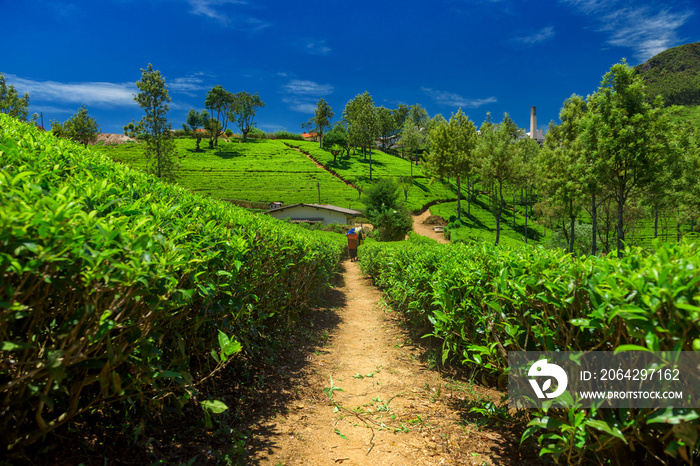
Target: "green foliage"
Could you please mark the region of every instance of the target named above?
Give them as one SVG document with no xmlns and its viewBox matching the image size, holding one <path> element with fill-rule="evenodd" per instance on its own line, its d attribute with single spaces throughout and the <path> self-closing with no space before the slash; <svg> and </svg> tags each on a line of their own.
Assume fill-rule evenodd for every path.
<svg viewBox="0 0 700 466">
<path fill-rule="evenodd" d="M 457 198 L 455 183 L 448 180 L 434 180 L 424 175 L 422 165 L 411 167 L 410 161 L 373 149 L 373 167 L 374 177 L 378 179 L 387 178 L 392 178 L 396 180 L 403 176 L 410 176 L 413 170 L 412 184 L 413 188 L 409 192 L 407 207 L 412 210 L 423 210 L 427 204 L 440 200 L 446 201 Z M 319 148 L 317 144 L 307 141 L 286 141 L 287 145 L 298 148 L 329 170 L 355 186 L 365 187 L 370 184 L 369 173 L 369 163 L 365 161 L 359 156 L 342 157 L 336 160 L 331 152 Z M 324 138 L 328 137 L 328 133 Z"/>
<path fill-rule="evenodd" d="M 309 120 L 304 126 L 308 129 L 308 132 L 314 132 L 318 134 L 320 141 L 320 145 L 323 146 L 323 142 L 324 132 L 331 127 L 331 120 L 334 116 L 332 109 L 328 103 L 322 98 L 317 103 L 314 112 L 314 117 Z"/>
<path fill-rule="evenodd" d="M 340 124 L 336 124 L 325 136 L 322 141 L 322 148 L 332 153 L 334 158 L 332 163 L 337 164 L 337 156 L 344 152 L 348 147 L 349 138 L 344 126 Z"/>
<path fill-rule="evenodd" d="M 210 415 L 223 407 L 202 401 L 208 397 L 199 392 L 199 383 L 244 352 L 251 357 L 259 353 L 270 335 L 280 332 L 327 286 L 343 250 L 343 241 L 333 241 L 265 216 L 256 216 L 222 202 L 198 195 L 107 159 L 96 150 L 88 150 L 0 114 L 0 374 L 0 440 L 13 449 L 25 447 L 81 413 L 97 409 L 120 416 L 155 417 L 167 407 L 181 409 L 191 399 L 199 400 Z"/>
<path fill-rule="evenodd" d="M 232 101 L 229 112 L 229 117 L 238 127 L 242 134 L 244 141 L 247 137 L 249 132 L 255 128 L 254 120 L 257 109 L 265 106 L 265 103 L 262 101 L 257 93 L 252 94 L 242 91 L 232 95 Z"/>
<path fill-rule="evenodd" d="M 319 168 L 302 153 L 285 145 L 291 143 L 302 143 L 298 141 L 258 139 L 251 139 L 251 132 L 247 142 L 223 143 L 213 149 L 204 147 L 203 151 L 196 153 L 194 140 L 176 140 L 181 166 L 178 184 L 191 190 L 220 199 L 260 202 L 266 205 L 274 201 L 280 201 L 286 204 L 318 202 L 318 183 L 320 187 L 322 203 L 346 207 L 350 204 L 357 209 L 364 208 L 355 190 L 327 172 Z M 115 145 L 99 149 L 114 159 L 141 169 L 146 168 L 142 145 L 134 144 Z M 317 144 L 309 143 L 317 150 Z"/>
<path fill-rule="evenodd" d="M 648 188 L 662 172 L 665 164 L 673 164 L 672 157 L 676 154 L 669 150 L 667 135 L 670 129 L 658 102 L 653 106 L 647 102 L 646 90 L 643 82 L 624 61 L 614 65 L 604 77 L 599 88 L 588 100 L 588 110 L 581 120 L 583 148 L 591 154 L 594 175 L 603 179 L 617 205 L 617 255 L 623 255 L 625 236 L 623 211 L 626 203 L 632 195 Z"/>
<path fill-rule="evenodd" d="M 279 130 L 272 133 L 268 134 L 268 139 L 281 139 L 290 140 L 305 141 L 302 135 L 297 133 L 293 133 L 286 130 Z"/>
<path fill-rule="evenodd" d="M 247 134 L 247 138 L 254 139 L 265 139 L 269 136 L 264 131 L 256 127 L 252 127 Z"/>
<path fill-rule="evenodd" d="M 205 128 L 210 132 L 210 147 L 218 145 L 218 140 L 221 131 L 226 131 L 228 122 L 231 118 L 231 114 L 234 98 L 233 94 L 227 91 L 220 85 L 216 85 L 208 92 L 205 98 L 205 108 L 209 111 L 210 117 L 205 123 Z"/>
<path fill-rule="evenodd" d="M 393 241 L 402 240 L 412 228 L 412 219 L 410 214 L 403 204 L 399 202 L 399 189 L 396 183 L 390 178 L 383 178 L 372 185 L 368 188 L 365 199 L 366 209 L 366 214 L 379 234 L 379 238 L 384 241 Z"/>
<path fill-rule="evenodd" d="M 507 351 L 612 351 L 624 345 L 635 345 L 653 350 L 693 351 L 692 342 L 700 336 L 700 262 L 696 245 L 668 245 L 656 242 L 653 255 L 635 249 L 623 259 L 591 256 L 574 258 L 560 250 L 495 248 L 489 245 L 366 244 L 360 255 L 361 268 L 385 291 L 385 299 L 419 328 L 430 328 L 430 335 L 442 341 L 442 360 L 456 362 L 502 377 L 507 372 Z M 694 416 L 677 419 L 678 409 L 661 413 L 653 409 L 606 410 L 598 411 L 572 406 L 567 410 L 541 410 L 528 435 L 544 428 L 545 434 L 540 439 L 543 454 L 559 455 L 569 450 L 575 458 L 599 464 L 614 453 L 634 454 L 640 464 L 652 457 L 647 452 L 662 458 L 681 441 L 686 430 L 697 431 L 699 424 L 697 410 L 685 410 Z M 687 423 L 682 429 L 672 429 L 671 420 Z"/>
<path fill-rule="evenodd" d="M 0 113 L 6 114 L 22 121 L 26 121 L 28 115 L 29 95 L 25 93 L 21 98 L 13 85 L 7 85 L 6 80 L 3 74 L 0 74 Z"/>
<path fill-rule="evenodd" d="M 164 77 L 149 64 L 147 69 L 142 69 L 142 78 L 136 84 L 140 91 L 134 98 L 145 112 L 145 114 L 138 126 L 146 133 L 145 146 L 145 154 L 148 161 L 148 171 L 159 178 L 169 181 L 174 181 L 177 176 L 178 167 L 173 159 L 175 155 L 175 146 L 171 132 L 171 126 L 167 117 L 169 109 L 168 102 L 171 102 Z"/>
<path fill-rule="evenodd" d="M 700 41 L 668 49 L 656 55 L 645 62 L 635 67 L 635 71 L 642 77 L 647 86 L 649 98 L 652 102 L 657 95 L 661 95 L 666 105 L 676 105 L 695 106 L 700 105 Z"/>
<path fill-rule="evenodd" d="M 363 94 L 359 94 L 353 99 L 347 103 L 343 113 L 343 117 L 348 123 L 348 132 L 351 145 L 363 147 L 365 149 L 370 148 L 379 134 L 379 122 L 377 118 L 377 112 L 370 94 L 366 90 Z"/>
<path fill-rule="evenodd" d="M 99 131 L 99 127 L 95 119 L 89 117 L 87 108 L 83 105 L 76 114 L 62 124 L 54 122 L 52 126 L 52 132 L 59 137 L 65 137 L 82 144 L 87 147 L 88 143 L 95 140 Z"/>
</svg>

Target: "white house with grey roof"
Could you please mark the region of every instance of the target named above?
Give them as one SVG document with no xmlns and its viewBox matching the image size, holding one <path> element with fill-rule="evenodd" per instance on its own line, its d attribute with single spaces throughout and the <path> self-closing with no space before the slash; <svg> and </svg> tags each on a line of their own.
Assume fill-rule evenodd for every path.
<svg viewBox="0 0 700 466">
<path fill-rule="evenodd" d="M 361 211 L 330 205 L 309 204 L 300 203 L 269 209 L 268 214 L 276 218 L 281 219 L 289 218 L 293 223 L 316 223 L 331 224 L 354 225 L 354 218 L 364 215 Z"/>
</svg>

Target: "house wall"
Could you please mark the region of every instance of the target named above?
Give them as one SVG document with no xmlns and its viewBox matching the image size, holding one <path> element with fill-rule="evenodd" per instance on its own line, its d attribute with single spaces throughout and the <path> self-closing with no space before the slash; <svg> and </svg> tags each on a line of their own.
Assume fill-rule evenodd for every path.
<svg viewBox="0 0 700 466">
<path fill-rule="evenodd" d="M 307 206 L 300 206 L 281 210 L 282 211 L 274 210 L 270 211 L 269 215 L 279 219 L 290 218 L 291 220 L 295 220 L 317 218 L 323 218 L 323 224 L 352 224 L 346 215 L 342 213 L 319 209 Z"/>
</svg>

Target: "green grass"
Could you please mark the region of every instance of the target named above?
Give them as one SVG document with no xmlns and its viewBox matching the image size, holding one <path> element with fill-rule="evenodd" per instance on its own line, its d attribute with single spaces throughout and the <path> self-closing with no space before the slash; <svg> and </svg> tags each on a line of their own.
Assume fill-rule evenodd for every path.
<svg viewBox="0 0 700 466">
<path fill-rule="evenodd" d="M 476 200 L 471 203 L 470 215 L 467 214 L 467 202 L 463 199 L 461 204 L 462 210 L 461 221 L 450 223 L 450 241 L 455 242 L 462 241 L 473 242 L 471 241 L 494 243 L 496 236 L 496 218 L 489 208 L 487 196 L 481 194 L 476 196 Z M 516 227 L 513 229 L 513 212 L 510 208 L 504 209 L 501 220 L 500 244 L 519 247 L 525 245 L 524 239 L 525 235 L 525 217 L 519 213 L 522 209 L 519 205 L 516 214 Z M 532 218 L 528 218 L 528 244 L 541 244 L 552 234 L 551 229 L 546 232 L 543 226 L 533 222 Z M 449 202 L 435 205 L 430 208 L 431 214 L 441 216 L 447 220 L 451 217 L 457 215 L 457 202 Z"/>
<path fill-rule="evenodd" d="M 320 148 L 318 142 L 300 141 L 284 141 L 289 145 L 296 147 L 311 155 L 318 162 L 354 185 L 359 185 L 366 188 L 371 182 L 369 178 L 369 159 L 365 161 L 363 155 L 358 151 L 355 155 L 338 157 L 337 163 L 333 163 L 333 154 Z M 410 210 L 421 210 L 432 201 L 457 199 L 455 181 L 446 181 L 432 180 L 424 174 L 422 165 L 413 164 L 413 181 L 408 193 L 407 205 Z M 411 175 L 411 163 L 407 160 L 373 149 L 372 154 L 372 181 L 388 177 L 395 178 L 398 182 L 398 178 Z M 404 194 L 401 190 L 401 199 L 404 199 Z"/>
<path fill-rule="evenodd" d="M 358 200 L 357 191 L 326 171 L 319 168 L 309 159 L 298 151 L 288 147 L 280 140 L 250 140 L 244 143 L 220 141 L 217 148 L 209 149 L 206 141 L 201 142 L 202 152 L 195 152 L 195 140 L 179 139 L 176 143 L 178 158 L 181 166 L 178 184 L 193 191 L 209 195 L 214 198 L 265 202 L 280 201 L 286 204 L 319 202 L 319 185 L 321 203 L 361 209 L 365 206 Z M 143 146 L 139 144 L 124 144 L 115 146 L 98 146 L 97 150 L 102 151 L 112 158 L 143 170 L 146 166 L 143 154 Z"/>
</svg>

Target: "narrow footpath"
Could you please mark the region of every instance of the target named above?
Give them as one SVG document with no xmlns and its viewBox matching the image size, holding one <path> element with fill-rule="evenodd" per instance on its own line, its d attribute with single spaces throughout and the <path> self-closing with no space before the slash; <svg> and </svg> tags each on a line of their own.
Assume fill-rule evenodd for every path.
<svg viewBox="0 0 700 466">
<path fill-rule="evenodd" d="M 481 408 L 489 401 L 498 404 L 501 394 L 497 391 L 471 383 L 456 376 L 450 377 L 428 367 L 431 353 L 419 347 L 420 339 L 412 339 L 402 325 L 400 318 L 382 303 L 381 293 L 361 273 L 358 263 L 347 260 L 342 264 L 342 280 L 333 292 L 342 296 L 341 305 L 322 310 L 334 314 L 338 324 L 329 331 L 327 342 L 307 357 L 305 368 L 306 383 L 300 387 L 291 388 L 299 392 L 276 417 L 261 421 L 258 432 L 267 432 L 264 441 L 265 447 L 253 452 L 252 463 L 267 465 L 344 465 L 525 464 L 518 451 L 519 437 L 510 432 L 513 426 L 490 424 L 480 415 L 469 412 L 471 407 Z"/>
</svg>

